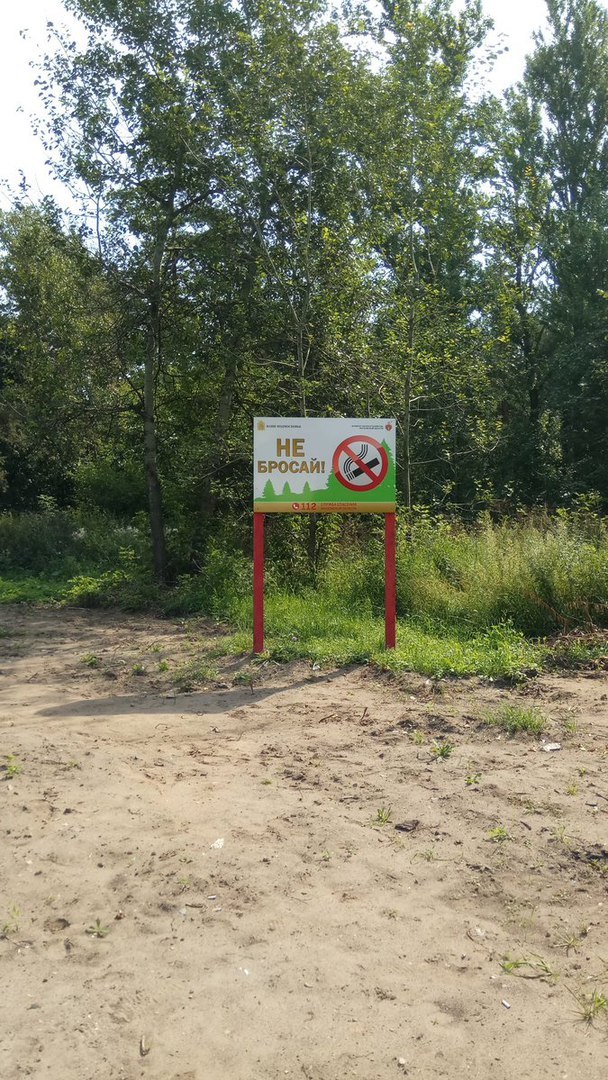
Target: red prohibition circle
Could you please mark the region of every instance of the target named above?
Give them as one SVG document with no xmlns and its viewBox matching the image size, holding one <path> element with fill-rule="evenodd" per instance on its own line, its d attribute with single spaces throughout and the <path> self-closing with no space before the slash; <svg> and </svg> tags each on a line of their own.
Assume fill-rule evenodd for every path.
<svg viewBox="0 0 608 1080">
<path fill-rule="evenodd" d="M 389 465 L 388 456 L 383 446 L 375 439 L 367 434 L 360 436 L 351 436 L 341 442 L 336 449 L 333 456 L 332 465 L 334 473 L 339 482 L 349 490 L 361 492 L 369 492 L 379 486 L 386 477 Z M 344 452 L 355 461 L 370 475 L 371 471 L 367 467 L 364 461 L 357 456 L 351 449 L 351 444 L 362 442 L 368 443 L 378 450 L 381 461 L 381 469 L 378 475 L 374 474 L 367 485 L 361 485 L 353 484 L 342 475 L 339 464 L 340 453 Z"/>
</svg>

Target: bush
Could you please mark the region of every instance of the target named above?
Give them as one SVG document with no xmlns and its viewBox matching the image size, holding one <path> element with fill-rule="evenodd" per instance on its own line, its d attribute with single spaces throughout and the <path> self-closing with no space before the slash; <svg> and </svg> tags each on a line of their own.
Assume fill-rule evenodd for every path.
<svg viewBox="0 0 608 1080">
<path fill-rule="evenodd" d="M 513 633 L 539 637 L 561 631 L 608 625 L 608 528 L 598 515 L 579 511 L 494 524 L 484 517 L 472 528 L 420 514 L 402 520 L 398 544 L 398 613 L 424 633 L 481 638 L 492 627 L 510 627 Z M 26 574 L 30 598 L 36 576 L 71 578 L 67 592 L 70 603 L 117 605 L 130 608 L 152 606 L 173 615 L 204 613 L 245 628 L 251 626 L 252 556 L 234 545 L 235 530 L 222 532 L 209 544 L 199 573 L 180 577 L 175 587 L 158 590 L 151 577 L 147 523 L 140 514 L 127 526 L 102 513 L 58 510 L 48 504 L 38 514 L 0 514 L 0 569 L 10 576 Z M 358 627 L 366 620 L 381 619 L 384 605 L 383 544 L 380 520 L 358 523 L 351 518 L 321 530 L 326 545 L 315 576 L 308 565 L 310 534 L 306 519 L 297 519 L 294 527 L 271 528 L 267 567 L 268 618 L 287 643 L 290 633 L 320 637 L 334 625 Z M 180 530 L 167 530 L 173 564 L 184 565 Z"/>
<path fill-rule="evenodd" d="M 398 562 L 398 590 L 400 614 L 424 614 L 446 624 L 458 622 L 477 628 L 507 621 L 526 634 L 541 635 L 579 625 L 606 625 L 608 621 L 608 535 L 605 528 L 597 528 L 594 542 L 582 536 L 577 516 L 562 515 L 550 521 L 536 522 L 533 517 L 521 522 L 493 525 L 484 519 L 470 530 L 443 522 L 425 522 L 411 527 L 407 537 L 401 532 Z"/>
<path fill-rule="evenodd" d="M 147 610 L 159 605 L 159 589 L 150 579 L 131 576 L 123 569 L 104 572 L 98 576 L 80 575 L 72 579 L 62 594 L 62 598 L 66 603 L 84 607 L 118 607 L 128 611 Z"/>
<path fill-rule="evenodd" d="M 0 573 L 20 570 L 49 573 L 57 569 L 65 575 L 92 568 L 96 570 L 110 569 L 123 562 L 128 554 L 141 567 L 146 568 L 149 560 L 147 531 L 130 524 L 123 524 L 106 514 L 72 510 L 59 510 L 50 505 L 38 512 L 20 514 L 6 513 L 0 514 Z"/>
<path fill-rule="evenodd" d="M 78 465 L 74 475 L 74 484 L 77 504 L 113 515 L 117 517 L 132 517 L 136 511 L 145 511 L 147 506 L 147 497 L 145 477 L 141 468 L 131 463 L 118 463 L 101 460 L 97 462 L 88 462 Z"/>
<path fill-rule="evenodd" d="M 187 575 L 180 578 L 176 587 L 163 591 L 162 604 L 165 614 L 190 614 L 201 612 L 220 619 L 230 619 L 238 621 L 242 608 L 242 603 L 251 597 L 252 581 L 251 559 L 239 552 L 226 552 L 213 547 L 207 554 L 204 565 L 197 575 Z"/>
</svg>

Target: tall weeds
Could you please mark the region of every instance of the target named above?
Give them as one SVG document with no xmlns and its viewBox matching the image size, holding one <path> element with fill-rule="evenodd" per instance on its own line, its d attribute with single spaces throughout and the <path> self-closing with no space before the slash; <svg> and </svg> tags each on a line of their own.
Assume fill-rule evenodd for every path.
<svg viewBox="0 0 608 1080">
<path fill-rule="evenodd" d="M 596 514 L 559 513 L 551 517 L 529 515 L 518 520 L 493 523 L 486 516 L 470 527 L 421 514 L 401 523 L 398 546 L 398 615 L 435 635 L 443 629 L 462 637 L 472 637 L 494 626 L 507 625 L 532 638 L 580 627 L 608 626 L 608 525 Z M 251 554 L 235 544 L 219 541 L 209 547 L 198 574 L 182 574 L 174 588 L 159 593 L 150 579 L 145 525 L 121 525 L 110 517 L 48 508 L 38 514 L 0 515 L 0 573 L 54 575 L 73 579 L 64 595 L 77 604 L 124 603 L 131 607 L 156 606 L 171 614 L 203 612 L 245 628 L 251 621 Z M 384 602 L 382 529 L 379 521 L 362 523 L 359 536 L 351 524 L 331 530 L 315 578 L 307 571 L 299 520 L 293 526 L 295 544 L 286 543 L 288 522 L 282 530 L 279 543 L 273 548 L 271 528 L 268 565 L 269 620 L 284 634 L 318 636 L 339 623 L 348 637 L 348 621 L 359 636 L 362 622 L 381 618 Z"/>
</svg>

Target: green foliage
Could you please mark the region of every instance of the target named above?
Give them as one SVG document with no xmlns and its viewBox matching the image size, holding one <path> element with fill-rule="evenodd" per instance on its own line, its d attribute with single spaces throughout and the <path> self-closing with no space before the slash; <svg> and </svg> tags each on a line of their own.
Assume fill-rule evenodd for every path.
<svg viewBox="0 0 608 1080">
<path fill-rule="evenodd" d="M 252 415 L 396 415 L 398 482 L 408 517 L 401 530 L 398 565 L 400 648 L 392 658 L 382 654 L 382 540 L 377 522 L 301 519 L 268 524 L 269 646 L 275 655 L 369 659 L 435 673 L 524 674 L 546 655 L 527 638 L 568 632 L 553 652 L 558 663 L 605 662 L 606 644 L 589 634 L 608 623 L 608 531 L 600 513 L 608 506 L 606 336 L 608 240 L 608 17 L 596 0 L 549 0 L 547 28 L 537 37 L 522 83 L 501 102 L 472 90 L 485 76 L 487 23 L 478 0 L 412 0 L 339 15 L 322 0 L 272 0 L 271 4 L 67 0 L 83 24 L 78 41 L 55 39 L 37 83 L 49 117 L 39 125 L 59 178 L 69 187 L 72 213 L 22 197 L 0 216 L 0 502 L 0 599 L 56 600 L 189 614 L 201 611 L 250 632 L 250 424 Z M 518 515 L 520 507 L 563 506 L 554 517 Z M 98 201 L 95 237 L 90 232 L 90 195 Z M 445 517 L 409 508 L 418 501 L 443 510 Z"/>
<path fill-rule="evenodd" d="M 437 676 L 475 674 L 518 678 L 548 663 L 582 663 L 607 656 L 606 640 L 591 629 L 557 639 L 550 649 L 528 640 L 562 628 L 608 622 L 608 538 L 600 519 L 562 514 L 557 517 L 493 525 L 485 520 L 470 529 L 420 515 L 412 520 L 399 545 L 398 580 L 400 627 L 396 652 L 383 651 L 383 575 L 381 529 L 368 522 L 366 543 L 358 545 L 352 520 L 341 537 L 339 522 L 327 523 L 327 553 L 313 584 L 305 555 L 294 539 L 311 524 L 306 519 L 280 523 L 269 539 L 274 549 L 268 576 L 266 614 L 268 650 L 277 660 L 304 657 L 320 662 L 375 661 L 392 670 L 416 670 Z M 170 615 L 203 613 L 230 624 L 241 634 L 234 640 L 248 651 L 251 617 L 251 555 L 228 549 L 228 542 L 211 543 L 197 575 L 183 575 L 173 588 L 158 588 L 134 548 L 121 546 L 126 539 L 140 543 L 141 531 L 98 518 L 53 510 L 40 515 L 0 517 L 6 563 L 30 560 L 38 568 L 45 563 L 56 570 L 36 578 L 12 572 L 0 579 L 0 599 L 5 601 L 57 599 L 85 606 L 119 606 L 125 609 L 153 609 Z M 85 572 L 73 573 L 80 563 Z"/>
<path fill-rule="evenodd" d="M 35 577 L 19 573 L 8 576 L 0 576 L 0 603 L 4 604 L 21 603 L 39 603 L 62 600 L 65 596 L 68 589 L 70 580 L 69 575 L 58 575 L 54 577 L 39 576 Z"/>
<path fill-rule="evenodd" d="M 62 598 L 66 603 L 87 607 L 120 607 L 124 610 L 141 610 L 158 606 L 159 590 L 151 578 L 129 574 L 125 569 L 102 572 L 98 575 L 79 575 L 71 579 L 63 591 Z"/>
<path fill-rule="evenodd" d="M 81 567 L 105 568 L 130 559 L 138 559 L 145 565 L 147 553 L 147 540 L 135 526 L 121 523 L 112 517 L 83 510 L 61 510 L 52 505 L 41 511 L 18 514 L 7 512 L 0 515 L 0 572 L 15 572 L 26 569 L 30 573 L 60 570 L 63 575 L 71 569 L 74 574 Z"/>
<path fill-rule="evenodd" d="M 181 578 L 174 589 L 166 592 L 163 597 L 163 610 L 168 614 L 190 614 L 202 611 L 219 619 L 233 617 L 240 608 L 241 602 L 251 591 L 251 559 L 239 552 L 227 552 L 210 545 L 203 567 L 196 576 L 187 575 Z"/>
<path fill-rule="evenodd" d="M 49 198 L 36 205 L 25 196 L 8 211 L 0 214 L 0 351 L 2 358 L 0 369 L 3 420 L 0 432 L 0 454 L 4 461 L 4 477 L 0 476 L 0 508 L 34 510 L 38 498 L 48 496 L 64 502 L 73 495 L 70 471 L 75 461 L 95 453 L 99 431 L 97 424 L 112 398 L 112 352 L 109 340 L 113 324 L 108 284 L 85 240 L 86 232 L 61 212 Z"/>
<path fill-rule="evenodd" d="M 512 735 L 524 733 L 539 735 L 545 730 L 547 721 L 538 708 L 506 704 L 484 718 L 484 723 L 493 726 L 498 727 Z"/>
<path fill-rule="evenodd" d="M 431 749 L 431 753 L 434 759 L 438 761 L 443 761 L 450 757 L 455 748 L 453 744 L 448 741 L 436 742 Z"/>
<path fill-rule="evenodd" d="M 606 130 L 608 125 L 608 12 L 597 0 L 548 0 L 547 27 L 536 37 L 536 48 L 528 60 L 525 83 L 543 111 L 544 143 L 542 162 L 552 190 L 540 243 L 548 266 L 548 290 L 540 288 L 536 295 L 549 331 L 548 349 L 552 369 L 545 393 L 547 405 L 555 417 L 563 491 L 601 491 L 605 504 L 608 493 L 605 463 L 608 446 L 605 421 L 608 399 L 606 376 L 606 333 L 605 270 L 608 259 L 608 202 Z"/>
<path fill-rule="evenodd" d="M 13 754 L 9 754 L 7 757 L 6 762 L 2 767 L 4 768 L 6 778 L 11 779 L 22 773 L 22 766 Z"/>
<path fill-rule="evenodd" d="M 590 631 L 566 635 L 557 639 L 552 643 L 550 665 L 555 668 L 563 668 L 571 670 L 581 667 L 586 667 L 594 664 L 604 668 L 608 662 L 608 638 L 605 632 L 597 631 Z M 570 724 L 576 723 L 570 720 Z"/>
<path fill-rule="evenodd" d="M 86 933 L 91 936 L 100 939 L 104 938 L 110 933 L 110 928 L 102 925 L 101 921 L 98 917 L 94 923 L 86 929 Z"/>
<path fill-rule="evenodd" d="M 564 515 L 555 520 L 529 518 L 518 523 L 506 522 L 497 526 L 483 520 L 475 528 L 466 530 L 448 523 L 427 521 L 412 527 L 408 543 L 402 545 L 398 566 L 398 594 L 401 613 L 424 613 L 443 622 L 465 622 L 475 628 L 506 621 L 526 634 L 540 635 L 571 626 L 608 623 L 608 531 L 600 523 L 598 536 L 592 541 L 581 535 L 578 522 Z"/>
<path fill-rule="evenodd" d="M 495 843 L 503 843 L 512 839 L 507 830 L 501 825 L 490 830 L 487 835 L 489 840 Z"/>
<path fill-rule="evenodd" d="M 73 480 L 76 505 L 103 511 L 117 518 L 131 519 L 136 511 L 143 511 L 146 507 L 145 481 L 142 471 L 132 463 L 118 463 L 110 460 L 80 461 L 75 469 Z"/>
</svg>

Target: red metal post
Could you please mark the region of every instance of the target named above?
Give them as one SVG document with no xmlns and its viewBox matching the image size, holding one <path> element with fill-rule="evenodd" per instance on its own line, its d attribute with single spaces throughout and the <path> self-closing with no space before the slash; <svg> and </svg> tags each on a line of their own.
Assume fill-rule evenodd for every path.
<svg viewBox="0 0 608 1080">
<path fill-rule="evenodd" d="M 396 647 L 396 513 L 385 513 L 385 645 L 387 649 Z"/>
<path fill-rule="evenodd" d="M 253 652 L 257 654 L 264 652 L 264 568 L 265 564 L 264 545 L 264 537 L 265 517 L 264 513 L 254 512 L 253 553 L 253 609 L 254 619 L 253 642 Z"/>
</svg>

